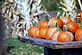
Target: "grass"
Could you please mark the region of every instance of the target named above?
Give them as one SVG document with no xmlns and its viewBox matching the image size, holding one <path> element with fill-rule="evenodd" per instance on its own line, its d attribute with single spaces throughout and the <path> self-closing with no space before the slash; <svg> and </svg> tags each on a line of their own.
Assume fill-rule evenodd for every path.
<svg viewBox="0 0 82 55">
<path fill-rule="evenodd" d="M 9 51 L 8 55 L 43 55 L 43 51 L 44 53 L 43 48 L 43 47 L 38 46 L 29 44 L 30 43 L 22 43 L 16 38 L 8 38 L 6 41 L 8 48 L 8 53 Z"/>
</svg>

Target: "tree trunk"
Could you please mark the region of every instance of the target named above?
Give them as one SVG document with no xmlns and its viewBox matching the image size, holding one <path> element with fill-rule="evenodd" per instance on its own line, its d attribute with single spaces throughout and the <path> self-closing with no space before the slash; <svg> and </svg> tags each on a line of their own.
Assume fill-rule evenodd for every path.
<svg viewBox="0 0 82 55">
<path fill-rule="evenodd" d="M 5 20 L 2 16 L 1 9 L 0 11 L 0 55 L 7 55 L 6 53 L 6 49 L 5 45 L 6 47 L 5 42 L 5 37 L 6 39 L 5 32 Z"/>
</svg>

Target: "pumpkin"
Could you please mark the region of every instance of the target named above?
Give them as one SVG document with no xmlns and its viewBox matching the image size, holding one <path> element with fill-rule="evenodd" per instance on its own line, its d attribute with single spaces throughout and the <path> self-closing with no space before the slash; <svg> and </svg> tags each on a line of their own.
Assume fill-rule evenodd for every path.
<svg viewBox="0 0 82 55">
<path fill-rule="evenodd" d="M 47 27 L 48 23 L 46 20 L 42 20 L 40 21 L 38 26 L 41 28 L 43 27 Z"/>
<path fill-rule="evenodd" d="M 82 12 L 80 12 L 76 17 L 76 19 L 80 19 L 78 20 L 82 21 Z"/>
<path fill-rule="evenodd" d="M 82 22 L 78 25 L 80 25 L 80 28 L 76 30 L 75 35 L 75 40 L 82 40 Z"/>
<path fill-rule="evenodd" d="M 72 20 L 68 17 L 61 16 L 60 19 L 60 21 L 61 19 L 64 24 L 65 24 L 69 21 L 70 21 Z"/>
<path fill-rule="evenodd" d="M 35 38 L 39 38 L 39 29 L 36 29 L 34 32 L 33 37 Z"/>
<path fill-rule="evenodd" d="M 70 21 L 66 23 L 67 30 L 73 33 L 75 33 L 75 32 L 79 27 L 80 26 L 76 23 L 72 21 Z"/>
<path fill-rule="evenodd" d="M 34 34 L 35 30 L 39 28 L 38 26 L 34 26 L 30 27 L 30 29 L 28 31 L 28 35 L 32 37 Z"/>
<path fill-rule="evenodd" d="M 60 32 L 57 38 L 57 41 L 62 42 L 69 42 L 74 40 L 74 37 L 72 33 L 67 31 L 66 32 L 62 31 L 63 32 Z"/>
<path fill-rule="evenodd" d="M 39 29 L 39 37 L 45 39 L 46 37 L 46 31 L 50 28 L 44 27 L 43 27 Z"/>
<path fill-rule="evenodd" d="M 80 20 L 81 22 L 82 20 L 82 12 L 80 12 L 80 17 L 81 15 Z"/>
<path fill-rule="evenodd" d="M 53 33 L 57 31 L 57 28 L 55 27 L 53 28 L 49 28 L 46 33 L 46 38 L 47 40 L 51 40 L 52 38 Z"/>
<path fill-rule="evenodd" d="M 50 27 L 54 27 L 54 23 L 57 23 L 58 26 L 61 27 L 63 26 L 63 22 L 61 20 L 54 17 L 54 18 L 49 19 L 48 26 Z"/>
<path fill-rule="evenodd" d="M 57 23 L 54 23 L 55 27 L 51 28 L 48 29 L 46 33 L 46 39 L 51 40 L 52 40 L 53 37 L 52 36 L 54 32 L 59 31 L 61 30 L 59 26 L 58 27 Z"/>
<path fill-rule="evenodd" d="M 80 27 L 80 23 L 77 23 L 78 27 L 79 29 Z"/>
<path fill-rule="evenodd" d="M 80 28 L 76 30 L 75 35 L 75 40 L 82 40 L 82 29 Z"/>
<path fill-rule="evenodd" d="M 57 38 L 59 34 L 61 31 L 57 31 L 53 33 L 51 40 L 57 41 Z"/>
</svg>

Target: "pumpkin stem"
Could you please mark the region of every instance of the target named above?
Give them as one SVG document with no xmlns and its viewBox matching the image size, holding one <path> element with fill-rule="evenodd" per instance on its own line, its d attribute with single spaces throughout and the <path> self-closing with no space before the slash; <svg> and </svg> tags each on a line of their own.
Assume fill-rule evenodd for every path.
<svg viewBox="0 0 82 55">
<path fill-rule="evenodd" d="M 59 26 L 58 27 L 57 22 L 54 22 L 54 27 L 57 27 L 57 31 L 60 31 L 61 30 Z"/>
<path fill-rule="evenodd" d="M 80 24 L 80 28 L 82 28 L 82 21 Z"/>
<path fill-rule="evenodd" d="M 34 21 L 33 26 L 38 26 L 38 24 L 39 23 L 35 22 Z"/>
<path fill-rule="evenodd" d="M 54 27 L 57 27 L 58 26 L 56 21 L 55 23 L 54 21 Z"/>
<path fill-rule="evenodd" d="M 81 15 L 79 13 L 77 17 L 75 20 L 76 23 L 79 23 L 80 21 L 80 19 Z"/>
<path fill-rule="evenodd" d="M 48 28 L 50 24 L 50 20 L 47 25 Z"/>
<path fill-rule="evenodd" d="M 67 30 L 67 28 L 65 24 L 63 27 L 63 31 L 66 32 Z"/>
<path fill-rule="evenodd" d="M 57 27 L 57 31 L 60 31 L 61 30 L 59 26 Z"/>
<path fill-rule="evenodd" d="M 79 19 L 77 19 L 73 20 L 77 23 L 79 23 Z"/>
<path fill-rule="evenodd" d="M 58 12 L 56 16 L 57 19 L 60 19 L 60 12 Z"/>
</svg>

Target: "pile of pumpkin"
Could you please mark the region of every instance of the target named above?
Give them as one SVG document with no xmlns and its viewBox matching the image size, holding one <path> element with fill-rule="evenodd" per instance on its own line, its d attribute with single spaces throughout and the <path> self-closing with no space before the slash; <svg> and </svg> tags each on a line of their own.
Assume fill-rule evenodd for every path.
<svg viewBox="0 0 82 55">
<path fill-rule="evenodd" d="M 58 19 L 59 18 L 54 17 L 50 19 L 48 20 L 50 21 L 42 20 L 41 20 L 37 26 L 32 26 L 28 31 L 28 35 L 35 38 L 40 38 L 44 39 L 57 41 L 62 42 L 76 41 L 74 40 L 78 41 L 82 40 L 82 27 L 81 29 L 82 23 L 82 11 L 79 16 L 76 16 L 76 20 L 80 20 L 79 21 L 78 23 L 71 20 L 71 18 L 62 16 Z"/>
</svg>

